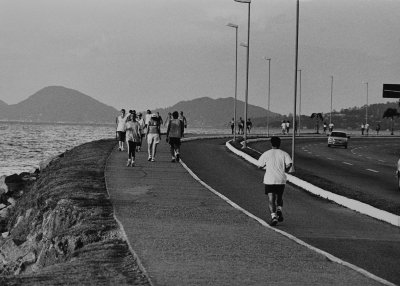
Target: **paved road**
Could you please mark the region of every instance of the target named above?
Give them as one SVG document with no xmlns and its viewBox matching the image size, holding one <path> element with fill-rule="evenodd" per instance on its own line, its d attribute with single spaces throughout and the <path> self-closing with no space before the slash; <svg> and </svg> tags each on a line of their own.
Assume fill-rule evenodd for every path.
<svg viewBox="0 0 400 286">
<path fill-rule="evenodd" d="M 287 186 L 284 198 L 284 209 L 285 221 L 277 227 L 309 243 L 334 255 L 369 271 L 394 283 L 400 284 L 400 271 L 398 271 L 400 263 L 400 228 L 389 225 L 312 196 L 291 186 Z M 263 172 L 228 151 L 224 145 L 226 140 L 215 140 L 185 142 L 183 146 L 183 158 L 185 162 L 198 176 L 212 187 L 258 217 L 269 221 L 269 216 L 266 199 L 263 190 L 262 182 Z"/>
<path fill-rule="evenodd" d="M 296 165 L 307 172 L 334 182 L 336 182 L 345 187 L 350 187 L 358 192 L 368 200 L 381 202 L 385 199 L 387 207 L 381 203 L 381 208 L 385 207 L 388 211 L 400 213 L 400 204 L 393 204 L 393 202 L 400 202 L 400 192 L 397 188 L 397 179 L 395 176 L 395 170 L 400 152 L 400 143 L 398 138 L 375 138 L 352 138 L 349 145 L 349 149 L 338 147 L 327 148 L 327 138 L 315 139 L 302 139 L 296 141 Z M 265 141 L 256 143 L 250 144 L 251 147 L 262 152 L 271 147 Z M 291 140 L 283 141 L 282 148 L 289 152 L 291 149 Z"/>
</svg>

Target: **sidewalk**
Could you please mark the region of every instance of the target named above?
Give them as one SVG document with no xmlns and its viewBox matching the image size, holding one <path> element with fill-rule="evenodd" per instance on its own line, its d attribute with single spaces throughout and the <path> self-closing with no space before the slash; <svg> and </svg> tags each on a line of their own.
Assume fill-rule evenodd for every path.
<svg viewBox="0 0 400 286">
<path fill-rule="evenodd" d="M 169 147 L 163 140 L 159 147 L 155 162 L 147 162 L 147 151 L 138 152 L 135 168 L 126 167 L 127 152 L 113 151 L 108 161 L 106 169 L 106 182 L 116 216 L 123 226 L 131 247 L 138 257 L 154 285 L 380 285 L 376 282 L 344 266 L 329 261 L 324 257 L 265 227 L 228 204 L 199 183 L 178 163 L 170 163 Z"/>
</svg>

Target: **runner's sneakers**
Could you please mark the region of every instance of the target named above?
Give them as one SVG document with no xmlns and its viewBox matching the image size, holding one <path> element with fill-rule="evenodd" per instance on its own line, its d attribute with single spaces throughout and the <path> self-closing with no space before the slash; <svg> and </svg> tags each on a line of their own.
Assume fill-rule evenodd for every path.
<svg viewBox="0 0 400 286">
<path fill-rule="evenodd" d="M 276 226 L 278 222 L 278 219 L 275 217 L 271 219 L 270 225 L 272 226 Z"/>
<path fill-rule="evenodd" d="M 277 215 L 278 221 L 281 222 L 284 220 L 283 215 L 281 210 L 277 210 L 276 214 L 277 212 Z"/>
<path fill-rule="evenodd" d="M 126 166 L 129 167 L 131 163 L 131 161 L 132 160 L 128 159 Z"/>
<path fill-rule="evenodd" d="M 150 155 L 148 158 L 148 161 L 151 161 L 152 159 L 152 157 Z"/>
</svg>

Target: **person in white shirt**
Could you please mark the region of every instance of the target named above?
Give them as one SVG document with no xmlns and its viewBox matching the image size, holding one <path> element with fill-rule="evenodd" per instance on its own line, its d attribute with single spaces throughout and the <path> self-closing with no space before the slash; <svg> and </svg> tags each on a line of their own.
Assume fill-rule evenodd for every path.
<svg viewBox="0 0 400 286">
<path fill-rule="evenodd" d="M 273 136 L 271 140 L 272 149 L 265 152 L 259 158 L 257 163 L 259 168 L 264 168 L 266 170 L 263 181 L 265 189 L 265 194 L 268 195 L 269 207 L 271 214 L 271 220 L 270 225 L 275 226 L 279 222 L 283 222 L 283 216 L 282 212 L 283 204 L 283 194 L 287 178 L 286 174 L 290 169 L 292 165 L 292 160 L 288 153 L 279 149 L 281 142 L 280 138 Z"/>
<path fill-rule="evenodd" d="M 121 109 L 121 113 L 120 115 L 116 117 L 116 128 L 117 136 L 119 143 L 119 151 L 123 151 L 124 149 L 125 136 L 126 134 L 125 124 L 128 116 L 126 114 L 125 109 Z"/>
</svg>

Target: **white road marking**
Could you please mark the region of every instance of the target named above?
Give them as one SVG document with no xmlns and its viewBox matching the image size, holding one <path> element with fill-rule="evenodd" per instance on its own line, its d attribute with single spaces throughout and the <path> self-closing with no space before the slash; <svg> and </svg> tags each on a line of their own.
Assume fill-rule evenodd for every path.
<svg viewBox="0 0 400 286">
<path fill-rule="evenodd" d="M 375 173 L 379 173 L 379 171 L 371 169 L 365 169 L 367 170 Z"/>
<path fill-rule="evenodd" d="M 354 165 L 352 163 L 344 162 L 341 163 L 348 165 Z"/>
<path fill-rule="evenodd" d="M 334 159 L 327 157 L 328 160 L 334 160 Z"/>
<path fill-rule="evenodd" d="M 382 160 L 378 160 L 378 161 L 383 163 L 387 161 Z"/>
</svg>

